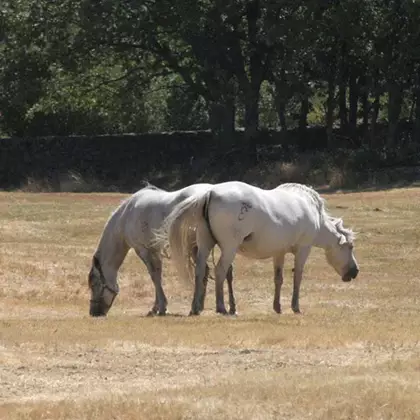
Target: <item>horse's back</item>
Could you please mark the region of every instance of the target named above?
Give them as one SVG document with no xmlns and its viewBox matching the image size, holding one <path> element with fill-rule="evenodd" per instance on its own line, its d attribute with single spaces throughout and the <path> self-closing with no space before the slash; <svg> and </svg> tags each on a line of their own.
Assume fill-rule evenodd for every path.
<svg viewBox="0 0 420 420">
<path fill-rule="evenodd" d="M 251 254 L 256 258 L 258 253 L 263 259 L 282 249 L 288 249 L 299 243 L 309 243 L 313 238 L 318 227 L 316 213 L 308 201 L 295 192 L 286 190 L 266 190 L 239 182 L 229 182 L 213 187 L 209 207 L 209 222 L 216 237 L 228 241 L 242 240 L 241 250 L 245 253 Z"/>
<path fill-rule="evenodd" d="M 127 242 L 131 247 L 142 246 L 146 246 L 151 242 L 154 237 L 154 231 L 160 229 L 165 219 L 175 206 L 187 198 L 194 194 L 203 193 L 209 189 L 212 184 L 202 184 L 194 184 L 179 190 L 173 191 L 167 191 L 156 188 L 145 188 L 138 191 L 131 196 L 127 201 L 126 208 L 122 216 L 123 231 Z"/>
<path fill-rule="evenodd" d="M 169 193 L 170 194 L 173 201 L 174 206 L 175 205 L 188 198 L 193 195 L 204 193 L 210 189 L 213 185 L 211 184 L 203 183 L 199 183 L 197 184 L 193 184 L 176 191 Z"/>
<path fill-rule="evenodd" d="M 301 196 L 294 191 L 284 189 L 284 190 L 275 189 L 269 190 L 262 189 L 242 182 L 231 181 L 213 187 L 211 193 L 211 203 L 219 203 L 219 211 L 231 212 L 235 210 L 239 210 L 238 221 L 245 220 L 244 216 L 248 214 L 254 218 L 256 223 L 265 219 L 280 223 L 286 220 L 293 224 L 302 219 L 313 219 L 316 213 L 309 203 Z"/>
</svg>

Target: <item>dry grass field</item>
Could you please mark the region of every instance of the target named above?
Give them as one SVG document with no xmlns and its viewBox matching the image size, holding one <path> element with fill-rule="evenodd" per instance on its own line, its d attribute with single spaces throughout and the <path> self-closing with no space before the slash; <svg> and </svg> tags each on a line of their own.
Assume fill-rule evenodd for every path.
<svg viewBox="0 0 420 420">
<path fill-rule="evenodd" d="M 214 289 L 210 282 L 206 309 L 200 317 L 187 318 L 193 289 L 178 281 L 173 266 L 167 261 L 164 274 L 171 316 L 154 318 L 144 317 L 153 302 L 153 287 L 144 267 L 133 253 L 129 254 L 120 272 L 121 292 L 107 318 L 93 319 L 88 316 L 87 276 L 93 252 L 107 218 L 123 196 L 116 194 L 52 194 L 0 193 L 0 419 L 148 419 L 419 419 L 420 412 L 420 189 L 326 195 L 331 213 L 344 218 L 345 224 L 359 231 L 355 252 L 361 269 L 358 279 L 345 284 L 327 264 L 322 251 L 314 249 L 307 264 L 301 292 L 302 315 L 294 315 L 290 309 L 291 289 L 291 256 L 287 260 L 282 298 L 283 315 L 272 312 L 273 280 L 271 261 L 235 260 L 235 286 L 238 308 L 238 317 L 225 317 L 214 314 Z"/>
</svg>

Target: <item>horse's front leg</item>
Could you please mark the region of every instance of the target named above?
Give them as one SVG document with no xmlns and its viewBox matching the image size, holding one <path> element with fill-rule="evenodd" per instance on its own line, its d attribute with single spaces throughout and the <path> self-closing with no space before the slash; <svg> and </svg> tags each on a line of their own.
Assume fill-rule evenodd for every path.
<svg viewBox="0 0 420 420">
<path fill-rule="evenodd" d="M 275 287 L 274 292 L 273 305 L 273 309 L 276 313 L 281 314 L 281 306 L 280 299 L 281 289 L 283 282 L 283 271 L 285 255 L 284 254 L 273 258 L 274 272 L 274 285 Z"/>
<path fill-rule="evenodd" d="M 311 247 L 303 247 L 298 249 L 295 253 L 294 273 L 293 280 L 293 292 L 291 306 L 294 313 L 300 313 L 299 300 L 300 287 L 303 275 L 303 269 L 310 252 Z"/>
<path fill-rule="evenodd" d="M 164 292 L 162 285 L 162 260 L 158 254 L 145 249 L 137 250 L 136 248 L 136 253 L 146 266 L 150 276 L 154 284 L 155 288 L 155 301 L 153 306 L 147 315 L 165 315 L 167 310 L 167 299 Z"/>
</svg>

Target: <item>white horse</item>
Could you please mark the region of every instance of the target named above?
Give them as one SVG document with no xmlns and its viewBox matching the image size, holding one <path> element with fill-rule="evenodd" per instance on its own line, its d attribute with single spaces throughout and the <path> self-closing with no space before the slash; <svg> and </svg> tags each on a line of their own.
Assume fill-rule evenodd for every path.
<svg viewBox="0 0 420 420">
<path fill-rule="evenodd" d="M 88 283 L 91 291 L 90 310 L 90 316 L 105 316 L 111 307 L 115 298 L 119 292 L 117 277 L 118 271 L 130 249 L 133 248 L 138 256 L 145 264 L 155 287 L 155 301 L 149 315 L 165 315 L 167 308 L 167 300 L 162 285 L 162 258 L 163 248 L 159 247 L 155 240 L 154 232 L 161 227 L 165 218 L 175 206 L 194 194 L 203 193 L 210 188 L 212 184 L 196 184 L 176 191 L 170 192 L 158 188 L 148 184 L 148 185 L 124 200 L 112 214 L 106 223 L 96 250 L 93 257 Z M 234 302 L 232 284 L 233 276 L 231 266 L 227 274 L 227 279 L 231 298 Z M 206 288 L 209 267 L 205 264 L 204 288 Z M 192 239 L 189 251 L 190 257 L 194 259 L 194 244 Z M 204 306 L 205 290 L 200 303 Z"/>
<path fill-rule="evenodd" d="M 200 302 L 203 291 L 203 281 L 206 259 L 216 243 L 221 250 L 221 255 L 215 269 L 216 285 L 216 312 L 226 314 L 223 291 L 224 278 L 237 252 L 252 259 L 263 259 L 272 258 L 274 266 L 274 293 L 273 308 L 275 312 L 281 313 L 280 292 L 283 281 L 283 266 L 286 252 L 294 254 L 294 268 L 293 291 L 291 306 L 294 313 L 299 313 L 299 293 L 304 266 L 312 246 L 324 248 L 328 262 L 345 282 L 357 277 L 359 268 L 353 252 L 354 233 L 349 229 L 344 228 L 342 219 L 332 217 L 326 211 L 324 201 L 316 191 L 304 185 L 291 183 L 281 185 L 273 190 L 266 190 L 240 182 L 233 181 L 216 185 L 204 192 L 200 192 L 176 206 L 167 219 L 159 235 L 162 242 L 169 244 L 172 258 L 180 272 L 184 274 L 188 268 L 188 260 L 184 257 L 192 239 L 187 233 L 192 228 L 196 228 L 197 258 L 195 272 L 195 291 L 190 314 L 199 314 L 201 310 Z"/>
</svg>

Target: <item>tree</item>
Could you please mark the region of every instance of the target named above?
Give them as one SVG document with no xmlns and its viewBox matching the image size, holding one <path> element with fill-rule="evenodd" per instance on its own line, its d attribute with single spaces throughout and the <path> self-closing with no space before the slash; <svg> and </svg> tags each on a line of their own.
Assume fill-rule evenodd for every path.
<svg viewBox="0 0 420 420">
<path fill-rule="evenodd" d="M 33 26 L 32 15 L 32 3 L 21 0 L 3 2 L 0 12 L 1 23 L 0 64 L 0 109 L 2 113 L 2 120 L 3 128 L 8 134 L 25 135 L 25 122 L 24 117 L 31 106 L 37 102 L 41 95 L 45 84 L 50 76 L 48 58 L 40 45 L 33 42 L 33 36 L 36 36 L 37 28 Z"/>
<path fill-rule="evenodd" d="M 325 0 L 321 1 L 217 0 L 159 0 L 64 0 L 60 3 L 43 0 L 3 1 L 0 11 L 0 102 L 2 129 L 11 134 L 50 133 L 97 133 L 210 127 L 223 147 L 232 143 L 237 123 L 245 126 L 245 149 L 255 155 L 255 144 L 260 122 L 260 103 L 269 104 L 268 93 L 262 98 L 261 87 L 265 82 L 270 84 L 279 123 L 283 130 L 298 126 L 302 134 L 310 123 L 319 123 L 323 111 L 330 147 L 335 147 L 334 128 L 339 125 L 346 137 L 357 139 L 360 123 L 371 146 L 380 147 L 384 144 L 376 135 L 378 122 L 388 121 L 387 147 L 392 149 L 398 145 L 398 128 L 403 118 L 414 122 L 416 139 L 420 136 L 420 31 L 419 27 L 420 3 L 409 0 Z M 274 119 L 266 113 L 264 124 L 274 124 Z"/>
</svg>

